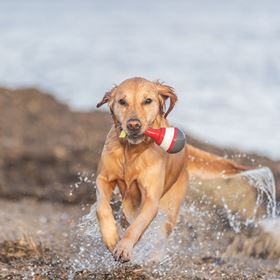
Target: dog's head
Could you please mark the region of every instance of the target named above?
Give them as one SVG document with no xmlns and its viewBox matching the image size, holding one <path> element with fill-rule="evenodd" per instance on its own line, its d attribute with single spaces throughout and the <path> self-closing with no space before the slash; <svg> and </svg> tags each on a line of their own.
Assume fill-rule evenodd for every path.
<svg viewBox="0 0 280 280">
<path fill-rule="evenodd" d="M 110 91 L 106 93 L 101 101 L 97 105 L 98 108 L 107 102 L 115 120 L 121 128 L 121 129 L 125 131 L 127 135 L 127 140 L 132 144 L 138 144 L 142 142 L 144 138 L 144 131 L 149 127 L 151 127 L 158 116 L 166 118 L 167 116 L 172 110 L 177 100 L 177 97 L 174 91 L 171 87 L 157 81 L 153 82 L 147 80 L 143 78 L 132 78 L 122 82 L 120 85 L 116 86 Z M 165 113 L 165 103 L 167 99 L 170 99 L 170 105 Z"/>
</svg>

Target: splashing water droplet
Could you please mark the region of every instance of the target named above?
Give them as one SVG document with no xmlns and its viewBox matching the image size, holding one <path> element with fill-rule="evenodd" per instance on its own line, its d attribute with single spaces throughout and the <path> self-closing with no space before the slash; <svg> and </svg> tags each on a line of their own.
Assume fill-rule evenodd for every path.
<svg viewBox="0 0 280 280">
<path fill-rule="evenodd" d="M 268 217 L 272 217 L 272 218 L 276 216 L 276 190 L 274 178 L 272 171 L 268 168 L 266 167 L 262 167 L 264 168 L 261 168 L 244 172 L 244 173 L 241 174 L 248 179 L 249 184 L 257 190 L 257 199 L 256 203 L 255 212 L 254 214 L 256 215 L 257 208 L 263 203 L 266 203 L 266 216 Z M 267 199 L 267 204 L 266 202 Z"/>
<path fill-rule="evenodd" d="M 104 245 L 100 233 L 96 213 L 96 204 L 92 206 L 89 213 L 82 217 L 75 232 L 75 237 L 72 245 L 74 252 L 71 262 L 71 272 L 68 279 L 73 279 L 76 271 L 87 270 L 96 273 L 109 273 L 121 268 L 128 268 L 134 265 L 139 265 L 147 272 L 151 272 L 159 278 L 169 275 L 180 277 L 187 273 L 191 274 L 190 268 L 183 263 L 193 262 L 206 258 L 219 258 L 223 252 L 224 241 L 225 233 L 231 229 L 224 225 L 218 213 L 220 209 L 209 202 L 205 203 L 208 197 L 204 197 L 201 201 L 187 201 L 182 204 L 178 223 L 167 240 L 161 234 L 166 216 L 162 213 L 158 214 L 136 245 L 133 252 L 133 258 L 131 262 L 123 264 L 115 262 L 111 254 Z M 265 216 L 272 217 L 276 216 L 275 186 L 272 172 L 267 168 L 260 169 L 243 172 L 242 175 L 252 187 L 256 188 L 257 199 L 254 214 L 254 218 L 249 221 L 245 221 L 240 218 L 239 213 L 232 211 L 224 200 L 224 212 L 226 212 L 229 223 L 234 232 L 239 232 L 242 226 L 246 226 L 255 222 L 255 217 L 258 208 L 266 201 L 266 211 Z M 120 194 L 116 191 L 114 196 L 119 196 L 119 199 L 112 201 L 115 217 L 118 225 L 121 225 L 122 211 L 120 204 Z M 119 226 L 120 237 L 126 228 Z"/>
</svg>

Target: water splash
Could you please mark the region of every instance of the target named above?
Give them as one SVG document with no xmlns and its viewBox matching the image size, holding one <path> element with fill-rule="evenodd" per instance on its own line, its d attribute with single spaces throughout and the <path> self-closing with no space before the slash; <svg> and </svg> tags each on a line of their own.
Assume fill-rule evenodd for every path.
<svg viewBox="0 0 280 280">
<path fill-rule="evenodd" d="M 94 204 L 87 215 L 83 216 L 78 225 L 75 234 L 74 243 L 71 245 L 76 252 L 73 257 L 71 261 L 72 270 L 73 273 L 77 271 L 86 270 L 103 271 L 104 269 L 108 270 L 118 268 L 119 263 L 114 261 L 111 253 L 107 249 L 104 245 L 99 230 L 98 223 L 96 215 L 96 205 Z"/>
<path fill-rule="evenodd" d="M 222 196 L 222 200 L 224 207 L 224 209 L 226 213 L 228 220 L 229 224 L 234 231 L 234 232 L 239 233 L 241 229 L 242 225 L 242 220 L 239 214 L 239 212 L 233 213 L 229 206 L 227 204 L 224 198 Z M 247 220 L 245 221 L 246 225 L 248 223 Z"/>
<path fill-rule="evenodd" d="M 236 178 L 240 176 L 245 179 L 252 188 L 256 189 L 256 200 L 255 205 L 253 209 L 253 213 L 252 217 L 246 219 L 242 218 L 242 212 L 246 212 L 246 208 L 233 211 L 227 203 L 224 197 L 221 197 L 222 204 L 228 220 L 229 224 L 234 231 L 234 232 L 239 233 L 242 227 L 253 226 L 257 226 L 259 221 L 265 218 L 272 218 L 276 216 L 277 207 L 276 200 L 276 190 L 274 178 L 272 171 L 266 167 L 260 168 L 243 172 L 239 175 L 235 175 Z M 260 216 L 257 211 L 264 209 L 264 213 Z"/>
<path fill-rule="evenodd" d="M 213 260 L 213 266 L 218 265 L 218 261 L 225 249 L 226 244 L 225 239 L 230 229 L 224 226 L 220 216 L 217 214 L 218 210 L 215 206 L 208 204 L 204 209 L 199 201 L 191 202 L 186 200 L 181 208 L 179 220 L 173 232 L 168 239 L 164 238 L 162 234 L 162 229 L 166 218 L 164 214 L 160 213 L 156 217 L 141 238 L 138 244 L 135 246 L 133 258 L 131 262 L 123 264 L 115 262 L 111 254 L 104 245 L 100 233 L 96 213 L 96 205 L 92 206 L 88 214 L 82 217 L 74 234 L 72 248 L 74 252 L 71 261 L 71 272 L 68 279 L 73 279 L 76 272 L 84 270 L 91 271 L 95 273 L 109 273 L 122 268 L 131 268 L 136 265 L 140 265 L 146 271 L 151 273 L 159 278 L 164 276 L 171 275 L 178 277 L 192 274 L 196 275 L 197 271 L 192 270 L 193 263 L 201 261 L 204 258 Z M 257 192 L 257 197 L 254 215 L 254 219 L 245 221 L 241 219 L 239 213 L 234 213 L 224 200 L 224 207 L 223 211 L 226 212 L 229 223 L 234 232 L 239 232 L 242 226 L 247 226 L 251 223 L 255 223 L 256 210 L 266 202 L 266 217 L 274 217 L 276 214 L 275 191 L 275 186 L 272 172 L 267 167 L 255 170 L 249 171 L 242 173 L 242 175 L 252 187 L 256 188 Z M 112 202 L 114 211 L 114 215 L 119 226 L 119 230 L 121 237 L 125 229 L 121 224 L 122 214 L 120 203 L 120 197 Z"/>
<path fill-rule="evenodd" d="M 165 251 L 167 240 L 163 238 L 159 239 L 159 235 L 162 229 L 163 221 L 165 219 L 165 215 L 161 213 L 158 214 L 141 238 L 141 239 L 135 247 L 132 261 L 130 263 L 122 264 L 114 260 L 111 254 L 105 246 L 102 240 L 96 215 L 96 204 L 94 204 L 87 215 L 83 216 L 80 221 L 75 232 L 74 242 L 72 245 L 73 250 L 76 252 L 71 260 L 71 274 L 72 276 L 78 271 L 87 270 L 101 273 L 113 271 L 121 267 L 132 267 L 135 265 L 145 265 L 146 263 L 150 263 L 150 260 L 154 261 L 157 256 L 157 262 L 161 260 Z M 121 226 L 122 212 L 120 206 L 119 209 L 113 213 L 117 222 L 120 235 L 121 237 L 123 235 L 125 228 Z M 70 280 L 73 277 L 69 277 Z M 118 201 L 115 202 L 117 205 Z"/>
<path fill-rule="evenodd" d="M 68 192 L 69 197 L 72 197 L 75 192 L 76 191 L 82 186 L 85 184 L 90 186 L 94 188 L 93 189 L 94 191 L 96 187 L 95 183 L 96 183 L 94 179 L 95 175 L 95 173 L 93 172 L 78 172 L 77 175 L 77 181 L 70 185 L 69 188 L 69 194 Z"/>
<path fill-rule="evenodd" d="M 247 171 L 241 174 L 247 179 L 249 184 L 257 190 L 257 195 L 256 206 L 254 210 L 254 220 L 256 216 L 257 210 L 262 204 L 266 204 L 266 212 L 262 218 L 269 217 L 274 218 L 276 215 L 276 190 L 274 177 L 272 172 L 268 167 L 264 167 L 258 169 Z"/>
<path fill-rule="evenodd" d="M 92 206 L 89 213 L 81 218 L 80 222 L 77 227 L 73 244 L 73 248 L 75 252 L 71 261 L 71 272 L 68 279 L 73 279 L 76 272 L 84 270 L 91 271 L 95 273 L 109 273 L 121 268 L 131 268 L 139 265 L 147 272 L 160 277 L 168 275 L 177 275 L 178 277 L 186 272 L 187 267 L 177 267 L 178 263 L 181 263 L 198 258 L 202 255 L 205 256 L 218 256 L 219 252 L 218 246 L 213 246 L 209 241 L 213 239 L 221 241 L 223 236 L 222 229 L 220 225 L 216 223 L 209 223 L 209 219 L 215 220 L 213 212 L 209 211 L 202 211 L 196 203 L 185 202 L 181 209 L 178 223 L 173 232 L 168 239 L 164 237 L 163 232 L 164 222 L 167 216 L 160 212 L 153 221 L 134 248 L 133 255 L 131 262 L 123 264 L 114 261 L 112 255 L 104 246 L 99 230 L 96 214 L 96 205 Z M 121 207 L 114 214 L 118 224 L 121 225 Z M 120 226 L 119 231 L 123 234 L 125 228 Z"/>
</svg>

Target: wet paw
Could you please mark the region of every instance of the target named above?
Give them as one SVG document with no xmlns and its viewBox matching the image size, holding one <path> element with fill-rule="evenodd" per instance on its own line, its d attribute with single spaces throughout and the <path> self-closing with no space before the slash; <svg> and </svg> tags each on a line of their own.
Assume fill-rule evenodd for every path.
<svg viewBox="0 0 280 280">
<path fill-rule="evenodd" d="M 128 239 L 123 239 L 119 241 L 115 248 L 113 252 L 114 259 L 117 261 L 124 262 L 126 262 L 130 260 L 132 256 L 133 247 L 133 243 Z"/>
<path fill-rule="evenodd" d="M 103 235 L 102 238 L 103 236 L 103 241 L 108 249 L 109 249 L 110 252 L 114 252 L 113 251 L 119 239 L 119 237 L 117 233 L 113 234 L 109 235 L 111 236 Z"/>
</svg>

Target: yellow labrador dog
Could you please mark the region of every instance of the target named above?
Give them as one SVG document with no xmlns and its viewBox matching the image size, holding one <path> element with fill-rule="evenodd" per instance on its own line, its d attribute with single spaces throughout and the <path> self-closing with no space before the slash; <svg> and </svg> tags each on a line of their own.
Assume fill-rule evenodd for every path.
<svg viewBox="0 0 280 280">
<path fill-rule="evenodd" d="M 152 128 L 169 127 L 167 117 L 174 107 L 177 97 L 172 87 L 161 83 L 149 81 L 143 78 L 136 77 L 124 81 L 105 94 L 103 98 L 96 106 L 99 107 L 106 103 L 108 103 L 114 123 L 106 139 L 98 169 L 97 184 L 97 215 L 103 240 L 108 249 L 112 252 L 115 259 L 123 262 L 131 259 L 134 246 L 157 214 L 160 209 L 166 217 L 164 227 L 165 236 L 169 235 L 176 221 L 181 204 L 185 197 L 188 184 L 188 172 L 204 173 L 209 176 L 218 174 L 231 175 L 240 172 L 247 168 L 238 165 L 233 162 L 202 151 L 188 145 L 177 154 L 169 154 L 164 151 L 149 138 L 143 134 L 148 127 Z M 110 204 L 113 191 L 117 186 L 122 196 L 122 207 L 125 216 L 130 225 L 125 231 L 124 236 L 120 238 Z M 119 139 L 122 129 L 128 136 L 124 139 Z M 165 111 L 165 101 L 170 100 L 169 108 Z"/>
</svg>

